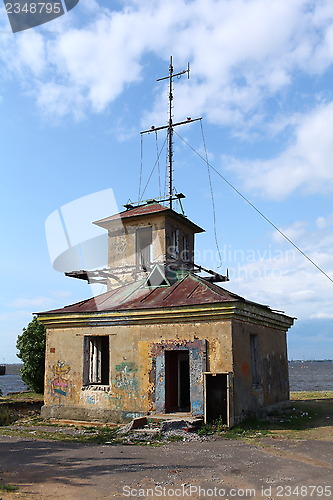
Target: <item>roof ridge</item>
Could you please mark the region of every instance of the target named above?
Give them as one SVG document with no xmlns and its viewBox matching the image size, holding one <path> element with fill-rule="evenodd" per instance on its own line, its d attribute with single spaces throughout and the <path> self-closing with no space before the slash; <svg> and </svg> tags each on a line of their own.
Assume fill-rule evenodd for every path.
<svg viewBox="0 0 333 500">
<path fill-rule="evenodd" d="M 162 300 L 166 300 L 180 285 L 188 276 L 188 274 L 178 280 L 170 286 L 170 290 L 171 289 L 165 296 Z"/>
<path fill-rule="evenodd" d="M 218 295 L 222 292 L 224 292 L 233 297 L 239 299 L 243 301 L 245 300 L 243 297 L 228 290 L 215 284 L 208 281 L 203 277 L 197 276 L 192 273 L 189 273 L 190 275 L 201 283 L 209 289 Z"/>
</svg>

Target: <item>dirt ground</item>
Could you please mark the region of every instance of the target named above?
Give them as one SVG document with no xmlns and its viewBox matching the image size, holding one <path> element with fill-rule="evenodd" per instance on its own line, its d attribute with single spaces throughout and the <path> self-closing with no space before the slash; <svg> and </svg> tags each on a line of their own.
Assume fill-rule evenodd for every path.
<svg viewBox="0 0 333 500">
<path fill-rule="evenodd" d="M 333 498 L 333 419 L 332 398 L 323 400 L 317 399 L 317 407 L 325 410 L 318 413 L 314 421 L 300 429 L 279 429 L 267 435 L 258 433 L 255 438 L 228 439 L 220 436 L 209 436 L 199 440 L 168 442 L 160 446 L 129 444 L 92 444 L 69 441 L 59 441 L 37 438 L 35 430 L 31 428 L 23 435 L 15 434 L 9 427 L 0 437 L 0 499 L 43 500 L 63 499 L 68 500 L 88 500 L 138 498 L 203 498 L 238 499 L 251 498 L 263 500 Z M 4 491 L 1 485 L 17 485 L 18 491 Z"/>
<path fill-rule="evenodd" d="M 221 498 L 226 499 L 237 498 L 273 499 L 286 498 L 333 498 L 333 442 L 317 440 L 284 440 L 265 437 L 255 444 L 241 441 L 216 438 L 205 441 L 175 442 L 159 447 L 128 445 L 97 445 L 49 441 L 5 436 L 0 440 L 1 478 L 3 483 L 19 485 L 18 492 L 0 492 L 0 496 L 5 500 L 13 498 L 47 500 L 62 498 L 68 500 L 90 500 L 132 498 Z"/>
</svg>

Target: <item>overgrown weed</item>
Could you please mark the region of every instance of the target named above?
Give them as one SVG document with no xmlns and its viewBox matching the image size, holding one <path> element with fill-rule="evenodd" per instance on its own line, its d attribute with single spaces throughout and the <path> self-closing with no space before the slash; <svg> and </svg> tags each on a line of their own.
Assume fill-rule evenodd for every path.
<svg viewBox="0 0 333 500">
<path fill-rule="evenodd" d="M 4 405 L 0 405 L 0 426 L 6 426 L 10 425 L 16 421 L 19 417 L 17 412 L 11 409 Z"/>
</svg>

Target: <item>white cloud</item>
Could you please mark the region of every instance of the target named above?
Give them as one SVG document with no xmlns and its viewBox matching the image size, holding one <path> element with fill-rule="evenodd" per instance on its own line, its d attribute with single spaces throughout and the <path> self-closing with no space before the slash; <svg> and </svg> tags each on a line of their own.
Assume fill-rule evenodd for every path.
<svg viewBox="0 0 333 500">
<path fill-rule="evenodd" d="M 44 297 L 38 296 L 40 297 L 28 298 L 24 297 L 15 299 L 10 305 L 11 307 L 20 308 L 26 308 L 45 307 L 49 307 L 53 302 L 53 300 L 48 297 Z"/>
<path fill-rule="evenodd" d="M 302 320 L 314 319 L 333 318 L 332 303 L 332 298 L 333 283 L 301 254 L 287 243 L 279 247 L 275 246 L 278 241 L 274 232 L 271 239 L 275 243 L 273 249 L 251 262 L 242 261 L 231 268 L 232 281 L 226 286 L 236 292 L 250 300 L 270 305 L 274 309 L 282 310 L 291 316 L 295 316 Z M 297 222 L 289 228 L 284 228 L 284 232 L 293 239 L 296 244 L 333 280 L 333 256 L 331 251 L 333 243 L 333 221 L 332 214 L 322 217 L 325 222 L 324 226 L 318 227 L 318 221 L 306 224 L 302 221 Z"/>
<path fill-rule="evenodd" d="M 277 157 L 266 160 L 241 161 L 231 158 L 223 158 L 224 166 L 236 172 L 240 178 L 246 190 L 250 191 L 259 196 L 274 199 L 283 199 L 297 190 L 306 194 L 329 193 L 333 191 L 333 172 L 332 168 L 333 146 L 332 134 L 333 124 L 333 102 L 320 105 L 304 116 L 298 116 L 294 141 Z"/>
<path fill-rule="evenodd" d="M 171 53 L 180 65 L 190 60 L 194 69 L 190 83 L 179 84 L 179 114 L 183 116 L 190 108 L 193 115 L 205 112 L 210 121 L 242 128 L 250 126 L 265 115 L 262 108 L 267 99 L 292 86 L 295 73 L 300 70 L 308 74 L 321 74 L 332 64 L 333 50 L 333 5 L 331 1 L 295 0 L 287 2 L 260 0 L 173 0 L 173 2 L 128 0 L 119 11 L 112 11 L 91 1 L 82 8 L 90 14 L 78 29 L 80 8 L 46 25 L 44 30 L 31 36 L 31 32 L 13 37 L 8 36 L 0 54 L 8 70 L 13 74 L 26 72 L 24 85 L 32 91 L 44 112 L 62 116 L 69 114 L 79 118 L 89 111 L 100 112 L 122 93 L 126 86 L 138 82 L 142 77 L 143 57 L 149 53 L 167 59 Z M 154 113 L 159 113 L 158 96 Z M 77 27 L 70 26 L 71 20 Z"/>
<path fill-rule="evenodd" d="M 285 242 L 286 240 L 282 234 L 280 233 L 282 233 L 286 235 L 290 240 L 295 242 L 300 240 L 299 239 L 306 234 L 308 223 L 304 221 L 296 221 L 290 226 L 286 228 L 281 228 L 281 232 L 275 231 L 272 236 L 273 241 L 274 241 L 281 244 Z"/>
</svg>

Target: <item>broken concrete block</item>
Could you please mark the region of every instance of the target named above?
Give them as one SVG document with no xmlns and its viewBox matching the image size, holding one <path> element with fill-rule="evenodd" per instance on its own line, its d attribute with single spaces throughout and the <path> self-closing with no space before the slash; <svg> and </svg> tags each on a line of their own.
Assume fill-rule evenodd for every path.
<svg viewBox="0 0 333 500">
<path fill-rule="evenodd" d="M 162 422 L 161 427 L 161 431 L 163 432 L 167 432 L 173 430 L 183 430 L 183 429 L 188 427 L 189 423 L 184 420 L 176 419 L 174 420 L 166 420 Z"/>
<path fill-rule="evenodd" d="M 147 417 L 140 417 L 133 419 L 133 420 L 121 428 L 116 432 L 119 434 L 125 434 L 132 430 L 137 429 L 143 428 L 147 423 Z"/>
<path fill-rule="evenodd" d="M 147 426 L 147 417 L 143 416 L 144 417 L 139 417 L 132 420 L 132 429 L 138 429 L 143 428 L 146 424 Z"/>
</svg>

